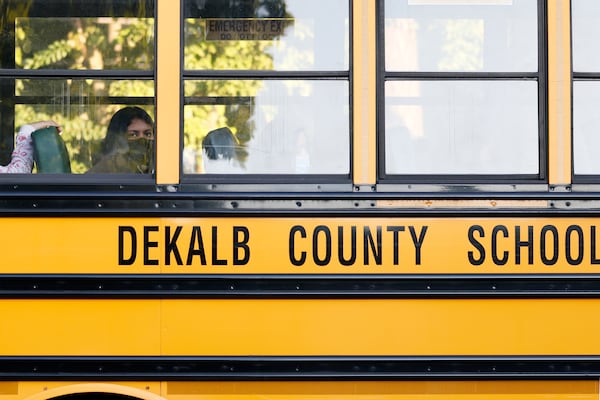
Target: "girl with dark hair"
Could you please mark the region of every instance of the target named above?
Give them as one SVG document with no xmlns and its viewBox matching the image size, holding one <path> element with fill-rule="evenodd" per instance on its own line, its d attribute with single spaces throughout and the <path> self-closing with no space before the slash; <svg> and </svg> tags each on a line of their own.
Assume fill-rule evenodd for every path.
<svg viewBox="0 0 600 400">
<path fill-rule="evenodd" d="M 152 119 L 146 111 L 139 107 L 125 107 L 114 114 L 108 126 L 106 136 L 102 143 L 99 159 L 87 173 L 152 173 L 154 166 L 154 124 Z"/>
</svg>

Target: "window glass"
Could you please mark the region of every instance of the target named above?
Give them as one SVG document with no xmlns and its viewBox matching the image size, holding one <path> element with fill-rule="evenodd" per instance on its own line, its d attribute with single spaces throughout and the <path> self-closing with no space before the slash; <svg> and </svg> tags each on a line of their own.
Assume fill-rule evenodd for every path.
<svg viewBox="0 0 600 400">
<path fill-rule="evenodd" d="M 34 157 L 33 173 L 53 172 L 42 165 L 56 150 L 67 149 L 61 153 L 70 168 L 55 172 L 86 173 L 151 173 L 154 169 L 154 0 L 28 0 L 20 2 L 0 2 L 3 19 L 0 28 L 0 67 L 4 74 L 0 81 L 0 164 L 4 166 L 10 163 L 15 154 L 13 150 L 21 144 L 24 132 L 57 124 L 60 128 L 60 135 L 54 137 L 56 148 L 50 148 L 40 135 L 32 134 L 28 140 Z"/>
<path fill-rule="evenodd" d="M 598 157 L 598 148 L 600 148 L 600 116 L 598 112 L 600 108 L 600 81 L 577 81 L 573 83 L 573 122 L 574 170 L 575 174 L 594 175 L 600 174 L 600 157 Z"/>
<path fill-rule="evenodd" d="M 383 137 L 379 160 L 383 179 L 412 179 L 416 177 L 435 176 L 442 181 L 452 175 L 457 179 L 472 179 L 475 175 L 487 179 L 502 179 L 507 175 L 542 176 L 540 125 L 541 99 L 538 45 L 540 38 L 538 24 L 539 2 L 532 0 L 476 0 L 467 2 L 455 0 L 382 0 L 384 67 L 380 89 L 385 103 L 380 116 Z"/>
<path fill-rule="evenodd" d="M 386 172 L 393 174 L 538 174 L 537 82 L 518 81 L 391 81 L 386 84 L 385 90 Z"/>
<path fill-rule="evenodd" d="M 87 173 L 93 165 L 100 160 L 100 151 L 112 117 L 120 110 L 126 107 L 141 107 L 154 119 L 154 107 L 153 102 L 154 90 L 153 81 L 84 79 L 21 79 L 15 80 L 6 79 L 0 81 L 2 88 L 14 86 L 16 94 L 14 108 L 14 123 L 17 128 L 36 121 L 54 120 L 63 128 L 61 136 L 65 143 L 70 157 L 71 173 Z M 138 167 L 133 165 L 131 170 L 116 170 L 104 172 L 135 172 Z M 8 160 L 10 149 L 8 148 L 3 152 L 4 160 Z"/>
<path fill-rule="evenodd" d="M 600 24 L 597 22 L 600 21 L 600 2 L 596 0 L 571 0 L 572 16 L 573 70 L 579 72 L 596 72 L 600 71 L 600 52 L 590 50 L 590 39 L 600 37 Z"/>
<path fill-rule="evenodd" d="M 41 17 L 33 18 L 25 17 L 16 19 L 15 50 L 15 67 L 21 69 L 89 69 L 93 70 L 114 69 L 152 70 L 154 62 L 154 22 L 152 18 L 124 18 L 110 17 L 88 18 L 57 18 Z"/>
<path fill-rule="evenodd" d="M 183 167 L 185 173 L 270 174 L 349 174 L 349 96 L 348 81 L 272 80 L 195 80 L 185 82 L 186 104 L 184 110 L 185 117 Z"/>
<path fill-rule="evenodd" d="M 327 71 L 348 69 L 349 51 L 349 9 L 347 0 L 270 0 L 227 2 L 219 0 L 209 0 L 197 1 L 186 0 L 185 41 L 185 69 L 194 70 L 259 70 L 296 71 L 319 70 Z"/>
<path fill-rule="evenodd" d="M 537 71 L 537 2 L 533 0 L 490 0 L 468 1 L 385 0 L 385 65 L 387 71 Z"/>
<path fill-rule="evenodd" d="M 600 55 L 590 47 L 590 42 L 600 35 L 600 2 L 593 0 L 572 0 L 571 4 L 572 12 L 572 37 L 573 81 L 573 163 L 575 175 L 600 175 L 600 158 L 597 157 L 596 150 L 600 144 L 599 131 L 600 133 L 600 119 L 598 113 L 600 106 Z"/>
<path fill-rule="evenodd" d="M 261 0 L 255 1 L 185 0 L 184 109 L 183 174 L 234 175 L 342 175 L 347 179 L 350 175 L 350 73 L 349 69 L 350 29 L 348 0 Z"/>
</svg>

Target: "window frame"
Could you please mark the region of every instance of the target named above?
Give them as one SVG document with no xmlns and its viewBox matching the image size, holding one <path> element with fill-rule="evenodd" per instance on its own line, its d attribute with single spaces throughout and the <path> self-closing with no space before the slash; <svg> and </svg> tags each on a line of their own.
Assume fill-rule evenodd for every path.
<svg viewBox="0 0 600 400">
<path fill-rule="evenodd" d="M 569 0 L 569 15 L 571 27 L 570 47 L 571 51 L 571 80 L 570 85 L 571 93 L 571 139 L 572 143 L 571 152 L 571 179 L 574 184 L 580 184 L 584 185 L 595 184 L 597 185 L 600 181 L 600 171 L 596 174 L 587 174 L 583 173 L 577 174 L 575 168 L 576 159 L 575 148 L 575 82 L 595 82 L 600 84 L 600 68 L 596 71 L 586 71 L 578 72 L 575 68 L 574 60 L 575 54 L 573 27 L 574 22 L 573 17 L 573 2 Z"/>
<path fill-rule="evenodd" d="M 538 70 L 533 72 L 451 72 L 409 71 L 403 72 L 385 71 L 385 0 L 377 0 L 377 101 L 378 105 L 377 118 L 377 174 L 378 184 L 395 185 L 399 188 L 412 188 L 420 184 L 427 185 L 427 190 L 436 191 L 442 189 L 447 185 L 465 185 L 469 186 L 486 185 L 497 185 L 499 191 L 508 185 L 518 184 L 522 190 L 531 185 L 546 184 L 548 180 L 548 114 L 547 101 L 548 97 L 547 86 L 548 66 L 547 25 L 547 0 L 537 0 L 537 14 Z M 537 81 L 538 113 L 538 174 L 391 174 L 386 172 L 385 133 L 385 83 L 392 81 L 412 81 L 420 81 L 510 81 L 531 80 Z M 486 186 L 486 190 L 491 187 Z"/>
<path fill-rule="evenodd" d="M 12 80 L 11 92 L 7 94 L 5 85 L 0 85 L 0 95 L 5 103 L 0 105 L 0 138 L 5 144 L 10 142 L 11 150 L 18 126 L 15 126 L 15 106 L 19 104 L 41 104 L 26 100 L 27 96 L 16 96 L 14 90 L 16 82 L 21 79 L 30 79 L 34 80 L 47 79 L 67 80 L 73 79 L 116 80 L 134 80 L 153 81 L 155 96 L 151 97 L 103 96 L 98 97 L 106 100 L 106 104 L 151 104 L 156 110 L 157 50 L 157 6 L 158 0 L 142 1 L 136 4 L 119 1 L 108 4 L 89 2 L 85 0 L 79 0 L 85 7 L 75 7 L 72 1 L 54 2 L 51 7 L 42 0 L 32 0 L 30 6 L 23 15 L 15 15 L 7 26 L 12 38 L 9 45 L 2 48 L 2 53 L 7 55 L 6 60 L 12 59 L 11 68 L 0 68 L 0 80 Z M 141 12 L 144 18 L 154 18 L 154 59 L 151 69 L 144 70 L 116 69 L 79 70 L 75 69 L 17 69 L 14 63 L 15 47 L 14 38 L 17 18 L 21 17 L 34 18 L 38 17 L 53 18 L 85 18 L 114 17 L 134 15 L 139 16 L 136 12 Z M 129 174 L 125 173 L 103 174 L 48 174 L 2 174 L 0 184 L 9 184 L 18 183 L 24 186 L 54 185 L 59 186 L 66 185 L 87 188 L 86 184 L 94 184 L 95 189 L 120 187 L 124 185 L 140 188 L 153 188 L 156 174 Z M 15 8 L 15 3 L 5 2 L 0 7 L 10 9 Z M 152 117 L 156 120 L 156 112 Z M 10 160 L 2 160 L 2 164 Z M 7 114 L 11 118 L 4 118 Z"/>
<path fill-rule="evenodd" d="M 189 103 L 182 89 L 181 100 L 180 161 L 180 183 L 191 190 L 200 189 L 235 191 L 244 190 L 249 187 L 253 190 L 264 191 L 309 191 L 322 190 L 325 186 L 335 191 L 348 189 L 352 181 L 353 171 L 353 88 L 352 84 L 354 71 L 353 64 L 353 52 L 354 48 L 353 27 L 354 15 L 353 0 L 343 0 L 347 3 L 349 20 L 348 29 L 348 70 L 301 70 L 297 71 L 283 70 L 278 71 L 264 70 L 192 70 L 186 69 L 183 61 L 185 45 L 183 39 L 185 35 L 185 0 L 181 0 L 182 4 L 181 25 L 182 48 L 181 75 L 181 88 L 185 86 L 185 81 L 202 80 L 283 80 L 331 81 L 345 81 L 348 86 L 348 97 L 347 102 L 349 111 L 348 120 L 348 168 L 347 173 L 340 174 L 220 174 L 184 173 L 184 117 L 183 109 Z"/>
</svg>

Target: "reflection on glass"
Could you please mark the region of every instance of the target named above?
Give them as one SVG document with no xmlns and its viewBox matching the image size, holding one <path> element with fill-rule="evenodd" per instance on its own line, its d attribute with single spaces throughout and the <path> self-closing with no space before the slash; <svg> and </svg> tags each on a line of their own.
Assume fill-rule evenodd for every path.
<svg viewBox="0 0 600 400">
<path fill-rule="evenodd" d="M 62 137 L 66 144 L 71 162 L 72 173 L 85 173 L 96 163 L 102 141 L 107 133 L 107 128 L 114 113 L 126 106 L 138 105 L 148 112 L 154 118 L 154 81 L 133 80 L 51 79 L 23 79 L 15 80 L 5 79 L 0 82 L 0 90 L 4 91 L 13 88 L 16 93 L 15 102 L 15 126 L 20 126 L 32 121 L 47 120 L 54 120 L 63 127 Z M 11 149 L 0 149 L 3 158 Z"/>
<path fill-rule="evenodd" d="M 385 87 L 385 165 L 387 174 L 537 174 L 539 154 L 538 136 L 537 81 L 389 81 Z"/>
<path fill-rule="evenodd" d="M 600 108 L 600 82 L 594 81 L 575 81 L 573 84 L 573 122 L 574 170 L 575 174 L 583 174 L 596 175 L 600 174 L 600 157 L 598 157 L 598 150 L 600 147 L 600 115 L 598 111 Z"/>
<path fill-rule="evenodd" d="M 54 18 L 50 17 L 36 18 L 23 17 L 16 19 L 15 30 L 15 67 L 22 69 L 83 69 L 96 70 L 109 69 L 152 70 L 154 61 L 154 18 L 114 18 L 110 17 L 88 18 Z"/>
<path fill-rule="evenodd" d="M 572 24 L 573 68 L 575 72 L 596 72 L 600 71 L 600 52 L 590 50 L 590 40 L 600 37 L 600 24 L 597 22 L 600 21 L 600 2 L 596 0 L 571 0 L 572 16 Z"/>
<path fill-rule="evenodd" d="M 348 69 L 349 51 L 349 13 L 347 0 L 261 0 L 253 2 L 224 2 L 220 0 L 206 0 L 200 1 L 186 0 L 185 41 L 185 70 L 250 70 L 305 71 L 310 70 L 343 71 Z"/>
<path fill-rule="evenodd" d="M 185 82 L 184 137 L 183 163 L 184 173 L 247 174 L 348 174 L 350 153 L 349 98 L 348 81 L 270 80 L 198 80 Z"/>
<path fill-rule="evenodd" d="M 450 2 L 445 5 L 441 2 L 416 2 L 408 0 L 385 0 L 385 62 L 387 71 L 460 71 L 469 72 L 480 71 L 487 72 L 491 71 L 500 72 L 513 71 L 530 72 L 537 71 L 537 2 L 533 0 L 520 0 L 467 4 L 463 2 Z"/>
<path fill-rule="evenodd" d="M 16 18 L 16 48 L 15 67 L 25 69 L 87 69 L 91 70 L 114 69 L 152 70 L 154 61 L 154 20 L 150 18 L 44 18 Z"/>
</svg>

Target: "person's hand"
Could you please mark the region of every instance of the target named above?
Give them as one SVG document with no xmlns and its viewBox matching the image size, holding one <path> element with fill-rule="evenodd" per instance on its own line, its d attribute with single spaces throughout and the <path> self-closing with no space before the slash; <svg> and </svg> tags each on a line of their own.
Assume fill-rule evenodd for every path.
<svg viewBox="0 0 600 400">
<path fill-rule="evenodd" d="M 62 128 L 59 124 L 52 120 L 48 120 L 44 121 L 39 121 L 32 123 L 28 124 L 30 125 L 35 129 L 33 130 L 37 130 L 45 128 L 52 126 L 56 127 L 59 133 L 62 132 Z"/>
</svg>

